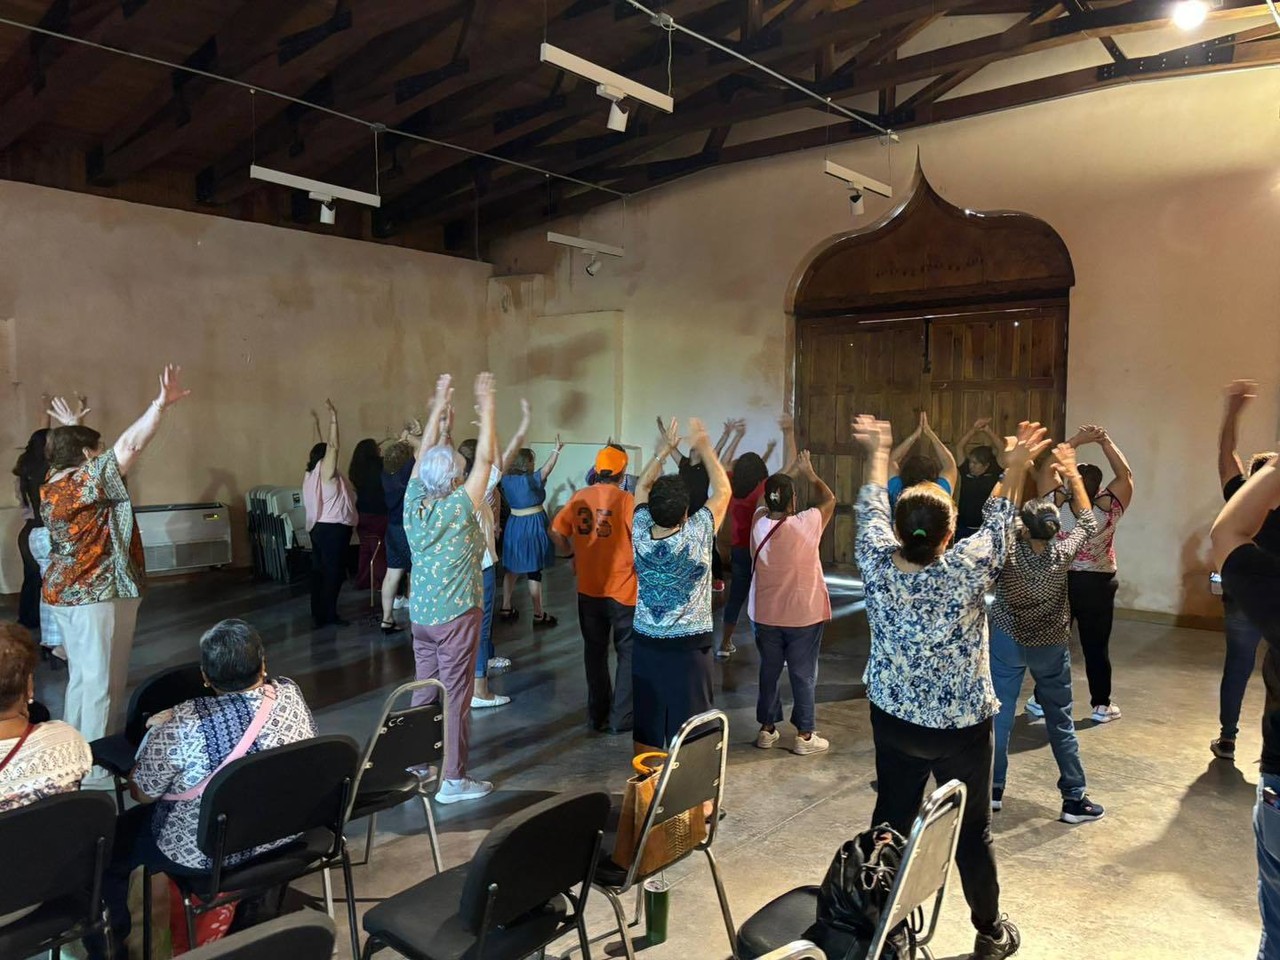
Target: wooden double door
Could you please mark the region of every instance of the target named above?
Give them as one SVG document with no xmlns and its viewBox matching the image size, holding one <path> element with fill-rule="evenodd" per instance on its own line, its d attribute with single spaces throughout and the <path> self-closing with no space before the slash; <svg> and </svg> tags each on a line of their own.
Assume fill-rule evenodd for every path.
<svg viewBox="0 0 1280 960">
<path fill-rule="evenodd" d="M 796 407 L 798 442 L 811 451 L 815 469 L 837 494 L 837 512 L 821 546 L 824 563 L 853 564 L 853 504 L 862 481 L 863 457 L 851 438 L 849 425 L 855 414 L 868 413 L 892 421 L 895 439 L 902 439 L 916 429 L 922 409 L 939 437 L 952 449 L 978 418 L 991 417 L 997 434 L 1010 435 L 1020 420 L 1036 420 L 1048 425 L 1054 438 L 1065 437 L 1068 304 L 1065 299 L 964 308 L 828 318 L 805 318 L 797 321 Z"/>
</svg>

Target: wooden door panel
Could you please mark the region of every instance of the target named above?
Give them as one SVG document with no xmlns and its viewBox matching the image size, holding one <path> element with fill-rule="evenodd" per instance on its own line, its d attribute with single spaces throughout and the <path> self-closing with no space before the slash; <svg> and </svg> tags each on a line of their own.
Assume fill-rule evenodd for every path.
<svg viewBox="0 0 1280 960">
<path fill-rule="evenodd" d="M 837 498 L 837 515 L 821 542 L 823 562 L 853 563 L 853 503 L 861 483 L 863 459 L 851 441 L 848 425 L 853 415 L 866 412 L 891 420 L 896 438 L 914 431 L 922 409 L 928 411 L 934 430 L 950 447 L 980 418 L 993 417 L 996 432 L 1010 434 L 1022 418 L 1045 422 L 1056 439 L 1065 436 L 1067 305 L 1059 303 L 1000 306 L 926 317 L 922 314 L 801 320 L 797 328 L 798 370 L 796 389 L 798 442 L 813 454 L 815 469 L 831 487 Z"/>
</svg>

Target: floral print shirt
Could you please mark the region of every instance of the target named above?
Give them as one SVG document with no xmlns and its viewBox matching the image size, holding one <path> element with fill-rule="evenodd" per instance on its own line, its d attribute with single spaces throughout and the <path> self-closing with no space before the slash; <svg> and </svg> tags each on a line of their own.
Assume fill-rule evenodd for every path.
<svg viewBox="0 0 1280 960">
<path fill-rule="evenodd" d="M 651 533 L 653 519 L 646 504 L 634 508 L 632 536 L 638 591 L 638 600 L 634 617 L 634 629 L 646 637 L 666 639 L 695 637 L 712 631 L 711 575 L 711 555 L 715 535 L 714 520 L 710 510 L 704 507 L 689 517 L 678 531 L 664 538 L 654 539 Z"/>
<path fill-rule="evenodd" d="M 481 566 L 486 544 L 479 514 L 465 488 L 459 487 L 446 497 L 428 500 L 424 484 L 415 476 L 408 482 L 403 509 L 404 526 L 412 557 L 410 607 L 411 623 L 434 627 L 450 622 L 473 608 L 483 606 L 483 578 Z"/>
<path fill-rule="evenodd" d="M 51 537 L 51 553 L 43 584 L 43 600 L 49 604 L 69 606 L 140 597 L 145 583 L 145 565 L 143 549 L 127 490 L 113 449 L 106 451 L 70 473 L 41 487 L 41 513 Z"/>
<path fill-rule="evenodd" d="M 210 776 L 236 747 L 251 724 L 263 698 L 262 687 L 249 691 L 197 698 L 181 704 L 169 712 L 159 714 L 140 745 L 132 778 L 138 789 L 153 799 L 189 791 Z M 195 869 L 210 869 L 213 864 L 197 843 L 202 796 L 188 800 L 157 800 L 151 828 L 160 851 L 173 862 Z M 278 700 L 248 754 L 316 737 L 317 733 L 312 714 L 296 684 L 287 678 L 274 681 Z M 290 837 L 228 857 L 228 865 L 234 865 L 292 841 Z"/>
<path fill-rule="evenodd" d="M 1008 555 L 1015 516 L 1013 504 L 1005 498 L 987 500 L 983 510 L 983 523 L 978 532 L 950 548 L 941 558 L 918 572 L 902 571 L 892 560 L 900 546 L 890 518 L 887 488 L 868 484 L 861 489 L 855 508 L 857 525 L 855 555 L 864 580 L 866 609 L 871 633 L 871 651 L 864 677 L 869 700 L 883 711 L 909 723 L 937 729 L 960 729 L 976 725 L 992 717 L 1000 707 L 991 682 L 985 594 L 992 589 Z"/>
</svg>

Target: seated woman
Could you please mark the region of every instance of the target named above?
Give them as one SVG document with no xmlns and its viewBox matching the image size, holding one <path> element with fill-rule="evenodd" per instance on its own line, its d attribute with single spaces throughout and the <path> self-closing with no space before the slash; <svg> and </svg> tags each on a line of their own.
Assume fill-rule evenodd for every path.
<svg viewBox="0 0 1280 960">
<path fill-rule="evenodd" d="M 40 722 L 34 714 L 34 672 L 39 659 L 38 648 L 26 629 L 17 624 L 3 622 L 0 626 L 0 812 L 15 809 L 54 795 L 76 791 L 91 768 L 92 760 L 88 743 L 76 729 L 61 721 Z"/>
<path fill-rule="evenodd" d="M 34 672 L 39 659 L 38 648 L 25 628 L 17 624 L 3 623 L 0 627 L 0 812 L 12 810 L 55 795 L 76 791 L 92 766 L 91 752 L 87 742 L 74 727 L 60 721 L 47 721 L 47 712 L 34 703 Z M 37 904 L 0 917 L 0 927 L 13 922 L 37 909 Z"/>
<path fill-rule="evenodd" d="M 203 789 L 222 765 L 239 757 L 317 736 L 313 716 L 296 684 L 286 679 L 268 679 L 262 639 L 252 625 L 232 618 L 215 624 L 200 639 L 201 670 L 211 695 L 185 702 L 154 717 L 139 749 L 130 780 L 132 797 L 140 804 L 120 816 L 111 862 L 104 878 L 104 899 L 110 912 L 111 934 L 121 948 L 131 928 L 127 900 L 130 871 L 144 865 L 155 872 L 189 874 L 211 870 L 212 864 L 196 843 Z M 292 840 L 288 838 L 228 858 L 228 864 L 242 863 Z M 258 732 L 251 743 L 243 742 L 254 727 Z"/>
</svg>

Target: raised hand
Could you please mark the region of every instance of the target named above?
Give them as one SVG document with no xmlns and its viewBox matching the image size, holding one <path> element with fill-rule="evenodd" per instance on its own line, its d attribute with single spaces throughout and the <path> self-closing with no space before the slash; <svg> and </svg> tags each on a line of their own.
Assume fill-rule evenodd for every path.
<svg viewBox="0 0 1280 960">
<path fill-rule="evenodd" d="M 52 397 L 47 411 L 48 415 L 61 425 L 66 426 L 80 425 L 83 415 L 89 411 L 83 407 L 79 414 L 73 411 L 69 403 L 63 397 Z"/>
<path fill-rule="evenodd" d="M 161 410 L 165 409 L 190 395 L 191 391 L 182 387 L 180 379 L 182 367 L 170 364 L 165 366 L 160 378 L 160 390 L 157 398 L 157 402 Z"/>
<path fill-rule="evenodd" d="M 806 449 L 799 452 L 796 456 L 795 465 L 798 472 L 808 477 L 814 476 L 814 470 L 812 464 L 810 451 Z"/>
<path fill-rule="evenodd" d="M 325 407 L 328 412 L 331 419 L 336 419 L 337 413 L 336 408 L 330 399 L 326 397 L 325 403 Z"/>
<path fill-rule="evenodd" d="M 851 423 L 853 438 L 863 449 L 868 456 L 880 453 L 888 454 L 892 448 L 892 426 L 890 422 L 879 420 L 869 415 L 858 415 Z"/>
<path fill-rule="evenodd" d="M 1053 451 L 1053 457 L 1060 475 L 1071 477 L 1077 473 L 1077 461 L 1076 449 L 1068 443 L 1064 442 L 1056 445 Z"/>
<path fill-rule="evenodd" d="M 678 431 L 678 420 L 673 416 L 668 422 L 666 427 L 660 432 L 655 449 L 655 457 L 664 458 L 668 455 L 679 445 L 681 438 Z"/>
<path fill-rule="evenodd" d="M 1022 421 L 1019 425 L 1017 435 L 1005 438 L 1005 459 L 1006 469 L 1023 469 L 1052 444 L 1052 440 L 1047 437 L 1047 429 L 1037 422 Z"/>
<path fill-rule="evenodd" d="M 703 421 L 698 418 L 694 417 L 689 419 L 689 440 L 690 446 L 704 452 L 711 451 L 711 442 Z"/>
<path fill-rule="evenodd" d="M 976 431 L 985 430 L 990 429 L 993 421 L 989 416 L 985 418 L 981 418 L 975 421 L 973 428 Z"/>
<path fill-rule="evenodd" d="M 565 445 L 561 438 L 561 436 L 558 432 L 555 438 L 555 452 L 560 453 L 563 449 Z"/>
<path fill-rule="evenodd" d="M 734 430 L 740 437 L 744 435 L 747 429 L 746 420 L 742 418 L 734 420 Z"/>
<path fill-rule="evenodd" d="M 476 405 L 479 409 L 481 417 L 493 415 L 496 397 L 494 375 L 489 372 L 483 372 L 477 375 L 474 384 L 474 392 Z M 452 388 L 445 383 L 446 397 L 451 396 Z M 448 375 L 443 375 L 440 380 L 449 381 Z M 437 390 L 437 397 L 439 397 L 440 387 L 438 383 Z"/>
</svg>

